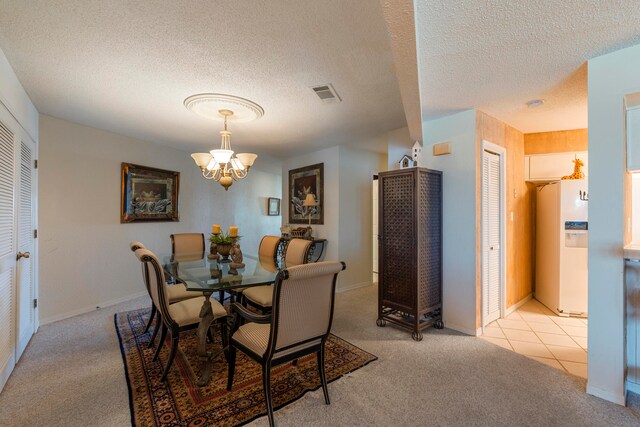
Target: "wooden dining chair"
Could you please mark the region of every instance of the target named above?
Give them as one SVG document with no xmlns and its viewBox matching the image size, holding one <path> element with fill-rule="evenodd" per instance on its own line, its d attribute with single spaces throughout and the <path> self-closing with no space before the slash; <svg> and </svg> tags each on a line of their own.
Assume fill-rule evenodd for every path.
<svg viewBox="0 0 640 427">
<path fill-rule="evenodd" d="M 232 390 L 237 348 L 261 365 L 265 401 L 270 426 L 274 426 L 273 406 L 271 396 L 271 367 L 279 365 L 306 355 L 315 353 L 317 357 L 318 370 L 326 404 L 330 403 L 324 365 L 325 351 L 325 343 L 330 332 L 333 316 L 336 280 L 338 273 L 347 268 L 344 262 L 323 262 L 291 267 L 278 273 L 274 286 L 273 309 L 270 315 L 257 315 L 236 302 L 231 307 L 231 313 L 235 316 L 229 343 L 229 365 L 227 391 Z M 249 322 L 241 325 L 243 320 Z"/>
<path fill-rule="evenodd" d="M 251 287 L 243 291 L 244 300 L 247 304 L 259 309 L 264 313 L 270 311 L 272 306 L 273 285 Z M 305 264 L 308 262 L 312 244 L 313 241 L 301 239 L 292 239 L 288 245 L 285 254 L 285 266 L 287 267 Z M 264 236 L 267 237 L 274 237 L 272 236 Z"/>
<path fill-rule="evenodd" d="M 282 242 L 282 238 L 277 236 L 264 236 L 261 241 L 258 252 L 259 256 L 260 266 L 268 271 L 277 271 L 277 259 L 279 247 Z M 273 290 L 272 284 L 263 286 L 257 286 L 242 290 L 242 303 L 245 305 L 249 304 L 259 309 L 263 312 L 270 310 Z"/>
<path fill-rule="evenodd" d="M 199 260 L 204 259 L 206 250 L 205 243 L 205 237 L 203 233 L 181 233 L 170 235 L 172 250 L 172 261 L 177 263 L 182 262 L 198 261 Z M 222 304 L 224 300 L 224 290 L 220 290 L 218 298 Z"/>
<path fill-rule="evenodd" d="M 190 298 L 176 303 L 170 303 L 163 269 L 160 262 L 154 253 L 144 248 L 136 249 L 135 254 L 144 266 L 145 276 L 152 300 L 157 310 L 160 314 L 162 329 L 160 340 L 153 357 L 153 361 L 157 360 L 163 346 L 168 330 L 171 335 L 171 346 L 169 355 L 160 381 L 165 380 L 175 357 L 179 343 L 180 333 L 186 330 L 197 328 L 200 321 L 200 312 L 205 301 L 205 297 Z M 215 322 L 220 324 L 223 343 L 223 347 L 226 347 L 226 334 L 223 326 L 226 321 L 227 313 L 223 306 L 218 301 L 210 299 Z"/>
<path fill-rule="evenodd" d="M 169 303 L 171 304 L 182 301 L 187 299 L 201 297 L 203 293 L 194 291 L 188 291 L 183 283 L 176 283 L 166 285 L 166 292 L 168 296 Z M 156 305 L 152 303 L 151 312 L 145 328 L 144 333 L 148 332 L 155 317 L 156 325 L 149 342 L 148 347 L 153 347 L 157 334 L 161 327 L 160 312 L 157 312 Z M 130 249 L 134 252 L 139 249 L 145 249 L 145 245 L 137 241 L 132 241 L 129 245 Z M 150 297 L 151 297 L 151 293 L 146 275 L 146 270 L 143 264 L 142 269 L 143 281 Z"/>
<path fill-rule="evenodd" d="M 285 264 L 287 267 L 309 263 L 313 241 L 304 239 L 295 238 L 290 240 L 289 244 L 287 246 L 285 254 Z"/>
<path fill-rule="evenodd" d="M 203 233 L 180 233 L 178 234 L 171 234 L 170 237 L 172 249 L 172 256 L 178 256 L 175 260 L 179 262 L 182 260 L 190 260 L 188 261 L 204 258 L 205 252 L 205 238 Z"/>
</svg>

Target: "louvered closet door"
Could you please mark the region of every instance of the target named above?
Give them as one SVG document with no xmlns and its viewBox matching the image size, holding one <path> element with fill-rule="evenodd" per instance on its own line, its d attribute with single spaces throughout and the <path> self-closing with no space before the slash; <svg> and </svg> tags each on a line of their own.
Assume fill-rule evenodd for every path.
<svg viewBox="0 0 640 427">
<path fill-rule="evenodd" d="M 501 228 L 500 191 L 501 185 L 500 166 L 500 156 L 485 150 L 483 154 L 482 185 L 482 294 L 483 316 L 483 326 L 495 320 L 500 317 L 501 297 Z"/>
<path fill-rule="evenodd" d="M 35 318 L 36 314 L 34 305 L 35 293 L 35 252 L 34 248 L 35 210 L 35 185 L 36 187 L 34 160 L 35 154 L 35 144 L 29 137 L 25 137 L 20 140 L 17 203 L 18 207 L 17 220 L 18 244 L 18 252 L 24 255 L 19 260 L 17 266 L 17 290 L 18 294 L 17 333 L 17 359 L 19 359 L 35 330 Z"/>
<path fill-rule="evenodd" d="M 16 142 L 19 129 L 18 125 L 1 103 L 0 105 L 0 391 L 4 385 L 15 364 L 15 349 L 16 335 L 15 331 L 16 307 L 15 271 L 16 261 L 15 204 L 15 188 L 16 180 L 15 176 Z"/>
</svg>

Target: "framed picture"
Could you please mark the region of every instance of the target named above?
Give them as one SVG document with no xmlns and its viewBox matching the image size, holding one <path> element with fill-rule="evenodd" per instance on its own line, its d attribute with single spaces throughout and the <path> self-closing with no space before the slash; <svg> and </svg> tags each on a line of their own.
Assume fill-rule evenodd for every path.
<svg viewBox="0 0 640 427">
<path fill-rule="evenodd" d="M 324 224 L 324 184 L 323 180 L 324 170 L 324 163 L 320 163 L 289 171 L 289 223 L 296 224 L 308 224 L 309 220 L 309 212 L 311 215 L 311 224 Z M 308 194 L 314 194 L 318 205 L 312 207 L 308 207 L 303 204 Z"/>
<path fill-rule="evenodd" d="M 281 200 L 278 198 L 270 198 L 272 197 L 268 198 L 268 215 L 271 216 L 276 216 L 280 215 L 280 206 Z"/>
<path fill-rule="evenodd" d="M 179 172 L 170 171 L 126 163 L 122 163 L 121 168 L 121 223 L 126 223 L 142 221 L 179 221 L 178 203 L 179 199 Z"/>
</svg>

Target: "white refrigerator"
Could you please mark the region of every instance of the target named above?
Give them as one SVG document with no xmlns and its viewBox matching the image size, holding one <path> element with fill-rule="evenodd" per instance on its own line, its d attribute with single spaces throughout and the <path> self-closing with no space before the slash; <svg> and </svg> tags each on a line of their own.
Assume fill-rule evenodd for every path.
<svg viewBox="0 0 640 427">
<path fill-rule="evenodd" d="M 537 187 L 536 228 L 536 265 L 535 298 L 557 314 L 564 316 L 572 315 L 586 317 L 588 309 L 588 184 L 587 180 L 564 180 Z"/>
</svg>

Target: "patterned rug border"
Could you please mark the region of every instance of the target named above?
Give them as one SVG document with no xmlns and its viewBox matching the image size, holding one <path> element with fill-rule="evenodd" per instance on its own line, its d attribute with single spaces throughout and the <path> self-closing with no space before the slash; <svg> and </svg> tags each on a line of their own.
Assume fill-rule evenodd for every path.
<svg viewBox="0 0 640 427">
<path fill-rule="evenodd" d="M 129 368 L 127 363 L 124 345 L 122 337 L 118 328 L 118 316 L 121 315 L 125 316 L 131 313 L 139 311 L 144 308 L 116 313 L 114 315 L 114 326 L 118 339 L 121 355 L 123 362 L 125 379 L 127 386 L 131 423 L 132 427 L 136 427 L 132 388 L 129 379 Z M 328 384 L 332 383 L 370 364 L 370 363 L 378 360 L 377 356 L 346 340 L 332 333 L 330 334 L 369 355 L 371 359 L 363 364 L 348 371 L 332 379 L 327 381 Z M 283 404 L 274 407 L 274 412 L 295 402 L 301 399 L 309 393 L 314 392 L 323 386 L 319 385 L 317 387 L 305 391 L 298 397 Z M 243 426 L 267 415 L 265 412 L 236 425 Z"/>
<path fill-rule="evenodd" d="M 114 326 L 118 338 L 118 342 L 120 349 L 121 356 L 123 361 L 125 380 L 127 387 L 129 404 L 131 424 L 133 426 L 135 426 L 135 417 L 133 403 L 133 395 L 129 378 L 129 371 L 123 342 L 122 337 L 118 328 L 118 316 L 120 313 L 114 313 Z M 132 310 L 127 312 L 121 312 L 125 314 L 136 310 Z"/>
</svg>

